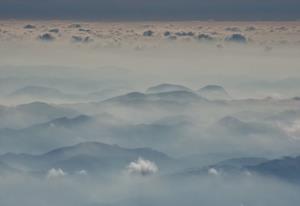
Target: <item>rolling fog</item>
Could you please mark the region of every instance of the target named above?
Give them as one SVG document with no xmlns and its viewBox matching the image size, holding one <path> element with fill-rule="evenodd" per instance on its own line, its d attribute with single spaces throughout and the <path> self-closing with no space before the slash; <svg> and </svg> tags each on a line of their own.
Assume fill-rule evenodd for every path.
<svg viewBox="0 0 300 206">
<path fill-rule="evenodd" d="M 231 22 L 185 22 L 157 23 L 153 22 L 121 23 L 80 23 L 52 21 L 37 22 L 1 21 L 0 76 L 0 204 L 6 206 L 65 205 L 91 206 L 110 205 L 216 205 L 233 206 L 294 205 L 299 202 L 300 162 L 300 110 L 299 35 L 300 27 L 298 22 L 240 22 L 235 24 Z M 242 34 L 245 38 L 231 38 L 235 33 Z M 41 35 L 49 32 L 54 38 Z"/>
<path fill-rule="evenodd" d="M 172 180 L 172 182 L 165 182 L 148 179 L 137 179 L 134 177 L 128 177 L 119 175 L 110 183 L 104 183 L 97 180 L 91 180 L 84 177 L 66 177 L 50 180 L 19 177 L 13 176 L 5 180 L 1 179 L 1 203 L 5 205 L 47 205 L 51 204 L 60 205 L 154 205 L 195 205 L 199 203 L 206 205 L 279 205 L 292 205 L 299 200 L 299 187 L 274 180 L 251 177 L 240 179 L 235 178 L 225 180 L 218 177 L 213 177 L 197 178 L 193 180 L 188 180 L 183 183 Z"/>
</svg>

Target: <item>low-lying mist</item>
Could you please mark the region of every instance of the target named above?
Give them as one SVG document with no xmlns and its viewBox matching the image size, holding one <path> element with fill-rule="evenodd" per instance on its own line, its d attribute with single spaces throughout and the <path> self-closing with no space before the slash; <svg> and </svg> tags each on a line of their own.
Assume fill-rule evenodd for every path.
<svg viewBox="0 0 300 206">
<path fill-rule="evenodd" d="M 64 206 L 171 205 L 239 206 L 294 205 L 300 201 L 300 109 L 299 36 L 300 26 L 294 22 L 128 22 L 116 23 L 41 21 L 43 22 L 1 21 L 0 38 L 0 205 L 9 206 L 60 205 Z"/>
<path fill-rule="evenodd" d="M 154 177 L 143 177 L 129 176 L 125 174 L 121 174 L 112 180 L 101 181 L 101 180 L 84 176 L 79 176 L 71 177 L 67 176 L 48 179 L 44 178 L 36 178 L 25 176 L 7 176 L 0 180 L 1 184 L 0 189 L 1 204 L 9 206 L 22 205 L 29 205 L 33 206 L 54 204 L 59 206 L 78 205 L 79 206 L 104 205 L 198 205 L 199 203 L 205 205 L 220 205 L 229 206 L 234 205 L 239 206 L 243 205 L 248 206 L 275 205 L 273 206 L 292 205 L 299 201 L 299 186 L 293 185 L 273 179 L 252 176 L 244 178 L 237 177 L 225 178 L 215 176 L 193 177 L 184 181 L 183 180 L 173 179 L 165 181 Z"/>
</svg>

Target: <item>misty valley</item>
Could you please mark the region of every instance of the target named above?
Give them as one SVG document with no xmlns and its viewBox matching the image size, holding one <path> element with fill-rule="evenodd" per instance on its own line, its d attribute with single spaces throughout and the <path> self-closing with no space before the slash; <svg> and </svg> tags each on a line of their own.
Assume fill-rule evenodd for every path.
<svg viewBox="0 0 300 206">
<path fill-rule="evenodd" d="M 220 206 L 296 206 L 300 201 L 300 87 L 299 59 L 300 25 L 296 22 L 134 22 L 119 22 L 111 23 L 56 21 L 34 21 L 0 20 L 0 205 L 7 206 L 167 206 L 187 205 Z"/>
</svg>

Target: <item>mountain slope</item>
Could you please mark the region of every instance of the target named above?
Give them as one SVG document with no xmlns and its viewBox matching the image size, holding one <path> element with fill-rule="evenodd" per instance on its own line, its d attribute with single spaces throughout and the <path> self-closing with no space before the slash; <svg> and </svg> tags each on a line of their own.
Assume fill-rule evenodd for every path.
<svg viewBox="0 0 300 206">
<path fill-rule="evenodd" d="M 0 156 L 0 162 L 18 169 L 25 171 L 39 172 L 47 171 L 52 168 L 60 168 L 69 173 L 73 173 L 79 170 L 85 170 L 94 173 L 100 172 L 99 173 L 111 171 L 119 172 L 125 168 L 131 162 L 136 160 L 141 157 L 154 162 L 162 169 L 173 160 L 165 154 L 148 148 L 139 148 L 131 149 L 123 148 L 117 145 L 112 145 L 96 142 L 85 142 L 72 146 L 59 148 L 40 155 L 18 154 L 8 153 Z"/>
<path fill-rule="evenodd" d="M 285 157 L 281 159 L 277 159 L 269 161 L 256 165 L 247 168 L 249 169 L 249 170 L 257 172 L 257 173 L 269 176 L 277 177 L 281 179 L 287 180 L 293 182 L 300 182 L 300 156 L 296 156 L 298 157 Z"/>
<path fill-rule="evenodd" d="M 102 103 L 110 104 L 109 103 L 128 105 L 138 105 L 145 106 L 150 104 L 153 105 L 163 106 L 164 105 L 170 105 L 194 103 L 201 101 L 206 101 L 206 99 L 205 99 L 193 92 L 189 91 L 185 91 L 181 90 L 182 91 L 173 91 L 157 93 L 151 93 L 147 94 L 136 92 L 129 93 L 124 95 L 115 97 L 107 100 Z"/>
<path fill-rule="evenodd" d="M 173 176 L 178 177 L 184 177 L 212 175 L 219 175 L 223 176 L 232 175 L 253 175 L 251 174 L 261 175 L 266 177 L 277 178 L 286 181 L 298 184 L 300 183 L 300 155 L 295 157 L 284 157 L 280 159 L 276 159 L 270 160 L 263 158 L 238 158 L 226 160 L 218 163 L 203 167 L 199 168 L 190 168 L 180 172 L 173 174 Z"/>
<path fill-rule="evenodd" d="M 56 118 L 65 117 L 70 117 L 79 114 L 75 110 L 45 103 L 41 102 L 31 102 L 33 103 L 19 105 L 10 107 L 0 107 L 0 128 L 14 128 L 27 127 L 31 125 L 52 120 Z"/>
</svg>

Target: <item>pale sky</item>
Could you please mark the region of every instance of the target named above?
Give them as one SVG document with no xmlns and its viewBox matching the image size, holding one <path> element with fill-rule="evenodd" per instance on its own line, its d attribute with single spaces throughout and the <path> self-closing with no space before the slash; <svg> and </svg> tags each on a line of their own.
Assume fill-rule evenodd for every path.
<svg viewBox="0 0 300 206">
<path fill-rule="evenodd" d="M 209 19 L 222 20 L 296 20 L 300 19 L 300 0 L 208 0 L 119 0 L 31 0 L 0 0 L 0 18 L 4 18 L 49 19 L 102 19 L 107 20 L 111 19 L 118 20 L 126 20 L 130 19 L 137 20 L 158 19 L 173 20 L 179 20 L 198 19 L 205 20 Z"/>
</svg>

